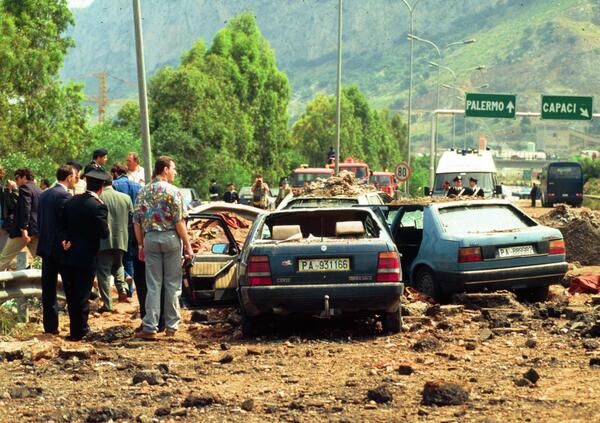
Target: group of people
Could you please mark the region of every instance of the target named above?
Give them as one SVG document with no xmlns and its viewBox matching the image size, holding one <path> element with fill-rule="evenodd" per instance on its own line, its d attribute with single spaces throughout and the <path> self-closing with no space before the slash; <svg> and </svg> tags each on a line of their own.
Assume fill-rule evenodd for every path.
<svg viewBox="0 0 600 423">
<path fill-rule="evenodd" d="M 462 177 L 459 175 L 453 179 L 453 186 L 450 186 L 449 181 L 444 181 L 442 186 L 445 196 L 452 198 L 461 196 L 465 196 L 484 197 L 484 190 L 477 185 L 478 180 L 473 177 L 469 177 L 469 187 L 462 186 Z"/>
<path fill-rule="evenodd" d="M 21 167 L 14 172 L 18 192 L 2 193 L 0 204 L 0 215 L 8 236 L 0 254 L 0 270 L 7 270 L 17 253 L 27 246 L 32 256 L 42 257 L 42 299 L 44 332 L 54 334 L 59 334 L 59 319 L 57 299 L 57 280 L 60 273 L 65 293 L 70 321 L 70 340 L 80 340 L 92 333 L 88 324 L 89 305 L 94 279 L 97 279 L 102 303 L 99 311 L 113 311 L 111 280 L 112 275 L 120 302 L 129 302 L 135 286 L 138 296 L 142 321 L 137 333 L 140 338 L 154 339 L 160 329 L 166 329 L 167 336 L 174 336 L 180 321 L 179 301 L 182 273 L 182 251 L 190 258 L 193 250 L 187 236 L 183 198 L 178 189 L 172 184 L 177 173 L 175 163 L 171 157 L 163 156 L 156 159 L 152 180 L 147 184 L 136 153 L 129 153 L 126 165 L 117 163 L 107 172 L 108 152 L 103 148 L 93 152 L 92 160 L 84 167 L 73 161 L 59 167 L 56 172 L 56 182 L 44 191 L 39 188 L 30 169 Z"/>
<path fill-rule="evenodd" d="M 269 209 L 269 196 L 270 190 L 262 175 L 257 174 L 251 188 L 252 197 L 250 203 L 253 206 L 262 209 Z M 240 203 L 239 193 L 236 191 L 234 182 L 229 182 L 228 189 L 222 196 L 222 200 L 229 203 Z M 288 183 L 287 178 L 283 178 L 280 183 L 278 195 L 275 201 L 275 206 L 277 206 L 292 190 Z M 212 179 L 209 186 L 209 197 L 210 201 L 219 201 L 219 190 L 218 185 L 215 179 Z"/>
</svg>

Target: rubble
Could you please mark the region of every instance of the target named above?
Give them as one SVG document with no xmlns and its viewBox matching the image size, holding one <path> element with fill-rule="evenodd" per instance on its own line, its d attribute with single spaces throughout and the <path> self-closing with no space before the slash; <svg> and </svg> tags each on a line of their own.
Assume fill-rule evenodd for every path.
<svg viewBox="0 0 600 423">
<path fill-rule="evenodd" d="M 96 354 L 96 350 L 93 345 L 89 344 L 81 344 L 79 345 L 64 345 L 60 347 L 59 352 L 59 357 L 65 360 L 75 357 L 80 360 L 87 359 L 91 358 L 91 356 Z"/>
<path fill-rule="evenodd" d="M 194 253 L 210 252 L 213 245 L 219 243 L 227 243 L 229 242 L 221 226 L 217 221 L 202 219 L 191 220 L 188 224 L 188 234 L 192 248 Z M 252 222 L 245 218 L 236 214 L 227 212 L 217 212 L 216 214 L 222 217 L 232 233 L 233 237 L 240 245 L 243 244 L 248 235 Z"/>
<path fill-rule="evenodd" d="M 391 402 L 393 400 L 393 396 L 389 388 L 385 385 L 382 385 L 374 389 L 368 390 L 367 395 L 368 399 L 377 403 L 380 404 Z"/>
<path fill-rule="evenodd" d="M 443 381 L 437 381 L 433 382 L 427 382 L 424 386 L 422 394 L 422 404 L 427 405 L 445 406 L 452 405 L 461 405 L 468 401 L 469 397 L 469 392 L 461 386 L 455 383 L 451 383 Z"/>
<path fill-rule="evenodd" d="M 572 262 L 576 261 L 583 265 L 593 265 L 600 264 L 600 227 L 600 213 L 592 210 L 586 207 L 576 208 L 572 208 L 563 204 L 559 204 L 547 213 L 539 217 L 538 220 L 545 225 L 559 229 L 563 235 L 565 241 L 567 261 Z"/>
<path fill-rule="evenodd" d="M 327 179 L 318 178 L 310 183 L 308 186 L 300 190 L 296 196 L 334 197 L 335 196 L 355 196 L 370 192 L 376 192 L 377 190 L 374 186 L 366 184 L 361 181 L 356 179 L 354 173 L 347 171 L 341 171 L 338 176 L 332 176 Z"/>
</svg>

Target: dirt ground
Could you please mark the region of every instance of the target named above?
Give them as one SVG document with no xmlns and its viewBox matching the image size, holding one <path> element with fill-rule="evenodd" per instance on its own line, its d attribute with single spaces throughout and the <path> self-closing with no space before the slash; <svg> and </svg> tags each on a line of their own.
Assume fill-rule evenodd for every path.
<svg viewBox="0 0 600 423">
<path fill-rule="evenodd" d="M 91 327 L 98 333 L 94 341 L 75 343 L 66 342 L 67 318 L 61 314 L 61 336 L 35 335 L 41 345 L 52 347 L 46 358 L 28 357 L 0 363 L 0 421 L 154 421 L 323 421 L 598 421 L 600 366 L 590 366 L 590 359 L 600 360 L 597 317 L 591 304 L 592 297 L 585 295 L 569 296 L 561 286 L 553 286 L 553 299 L 546 305 L 521 306 L 509 298 L 508 304 L 490 302 L 493 311 L 452 306 L 432 307 L 422 303 L 407 305 L 404 333 L 387 337 L 374 322 L 277 319 L 276 325 L 267 327 L 264 337 L 247 340 L 241 338 L 233 310 L 210 310 L 207 318 L 218 321 L 229 318 L 229 322 L 193 323 L 190 311 L 184 311 L 184 322 L 174 339 L 161 338 L 157 341 L 140 341 L 130 336 L 138 322 L 134 305 L 117 304 L 118 313 L 92 316 Z M 435 403 L 459 402 L 448 407 L 423 404 L 424 384 L 437 381 L 451 382 L 449 394 L 433 396 Z M 528 377 L 540 375 L 536 384 L 523 379 L 523 374 L 534 368 Z M 200 314 L 193 317 L 198 321 L 207 316 Z"/>
<path fill-rule="evenodd" d="M 90 324 L 96 335 L 91 340 L 75 343 L 67 342 L 68 317 L 61 312 L 61 335 L 43 335 L 39 322 L 26 340 L 5 339 L 0 341 L 0 422 L 31 421 L 55 422 L 80 421 L 247 421 L 341 422 L 384 421 L 505 422 L 509 421 L 586 422 L 600 421 L 600 299 L 586 294 L 569 295 L 563 286 L 553 286 L 548 303 L 520 304 L 509 293 L 456 298 L 453 304 L 439 307 L 418 301 L 404 304 L 404 331 L 391 337 L 381 332 L 380 323 L 366 320 L 331 320 L 280 318 L 269 321 L 261 338 L 242 339 L 236 310 L 183 311 L 183 321 L 174 339 L 161 335 L 157 341 L 141 341 L 131 335 L 140 322 L 136 304 L 115 304 L 116 313 L 92 314 Z M 520 201 L 519 205 L 535 218 L 549 209 L 531 209 Z M 600 266 L 573 269 L 570 273 L 600 272 Z"/>
</svg>

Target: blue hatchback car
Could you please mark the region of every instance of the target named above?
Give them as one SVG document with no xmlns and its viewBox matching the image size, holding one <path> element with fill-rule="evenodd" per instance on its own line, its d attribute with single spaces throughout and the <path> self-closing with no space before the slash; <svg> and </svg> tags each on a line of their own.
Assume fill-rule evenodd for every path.
<svg viewBox="0 0 600 423">
<path fill-rule="evenodd" d="M 400 253 L 403 273 L 413 287 L 422 292 L 435 298 L 442 299 L 455 292 L 506 289 L 514 290 L 523 300 L 542 301 L 547 298 L 549 285 L 561 282 L 567 270 L 564 241 L 560 231 L 539 224 L 510 203 L 502 200 L 468 200 L 435 202 L 390 206 L 389 213 L 391 233 Z"/>
</svg>

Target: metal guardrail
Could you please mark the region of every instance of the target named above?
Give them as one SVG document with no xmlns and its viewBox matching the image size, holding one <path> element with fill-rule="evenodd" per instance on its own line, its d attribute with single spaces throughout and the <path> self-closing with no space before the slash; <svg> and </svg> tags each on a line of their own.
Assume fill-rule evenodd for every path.
<svg viewBox="0 0 600 423">
<path fill-rule="evenodd" d="M 42 293 L 41 276 L 41 270 L 37 269 L 25 269 L 27 270 L 7 271 L 0 272 L 0 303 L 11 299 L 34 298 L 41 298 Z M 65 296 L 60 277 L 57 286 L 57 295 L 59 299 L 64 300 Z"/>
</svg>

